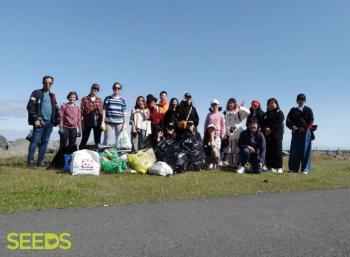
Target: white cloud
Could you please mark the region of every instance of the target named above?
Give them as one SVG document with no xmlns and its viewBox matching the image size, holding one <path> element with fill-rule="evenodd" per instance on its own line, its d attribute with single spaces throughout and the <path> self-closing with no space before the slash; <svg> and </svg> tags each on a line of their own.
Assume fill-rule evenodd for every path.
<svg viewBox="0 0 350 257">
<path fill-rule="evenodd" d="M 8 117 L 27 117 L 27 112 L 26 108 L 27 102 L 23 100 L 0 100 L 0 116 L 1 120 L 5 120 Z"/>
</svg>

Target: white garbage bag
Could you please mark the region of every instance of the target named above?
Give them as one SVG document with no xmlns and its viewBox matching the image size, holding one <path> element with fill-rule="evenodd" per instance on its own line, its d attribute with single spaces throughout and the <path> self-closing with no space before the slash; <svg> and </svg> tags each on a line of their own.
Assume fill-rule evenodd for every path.
<svg viewBox="0 0 350 257">
<path fill-rule="evenodd" d="M 70 169 L 70 173 L 73 175 L 94 175 L 98 176 L 100 172 L 100 155 L 96 152 L 84 149 L 84 150 L 77 151 L 72 154 L 72 159 Z"/>
<path fill-rule="evenodd" d="M 150 167 L 148 172 L 151 174 L 158 175 L 162 176 L 173 175 L 173 170 L 167 163 L 163 162 L 156 162 L 155 164 Z"/>
<path fill-rule="evenodd" d="M 121 132 L 119 134 L 116 141 L 116 149 L 121 150 L 131 150 L 132 148 L 132 144 L 126 128 L 123 128 Z"/>
</svg>

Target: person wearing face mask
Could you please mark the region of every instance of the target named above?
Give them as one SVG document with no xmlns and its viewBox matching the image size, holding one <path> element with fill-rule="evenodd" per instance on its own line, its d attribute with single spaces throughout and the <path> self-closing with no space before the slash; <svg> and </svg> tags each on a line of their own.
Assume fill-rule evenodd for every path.
<svg viewBox="0 0 350 257">
<path fill-rule="evenodd" d="M 60 116 L 59 118 L 57 103 L 55 94 L 51 93 L 51 88 L 54 81 L 53 77 L 48 75 L 43 77 L 42 82 L 42 88 L 33 91 L 27 104 L 28 118 L 28 123 L 33 126 L 33 132 L 31 137 L 29 146 L 28 150 L 27 163 L 27 168 L 31 169 L 35 169 L 37 166 L 42 167 L 46 167 L 45 156 L 49 140 L 54 126 L 56 126 L 59 124 Z M 34 161 L 34 157 L 36 150 L 39 145 L 39 152 L 38 159 L 36 163 Z"/>
<path fill-rule="evenodd" d="M 240 165 L 237 170 L 237 174 L 243 174 L 245 171 L 245 167 L 248 162 L 251 164 L 253 173 L 261 173 L 263 166 L 265 162 L 266 144 L 265 138 L 263 134 L 259 128 L 258 119 L 252 118 L 249 123 L 248 128 L 241 133 L 237 144 L 240 149 Z"/>
<path fill-rule="evenodd" d="M 199 121 L 199 117 L 196 108 L 193 106 L 192 101 L 192 97 L 190 93 L 185 93 L 184 98 L 180 104 L 178 110 L 177 108 L 178 122 L 179 133 L 183 133 L 187 127 L 187 122 L 189 121 L 193 122 L 194 127 L 198 127 Z"/>
<path fill-rule="evenodd" d="M 221 146 L 221 142 L 224 138 L 225 134 L 225 120 L 224 115 L 219 111 L 221 111 L 221 107 L 219 106 L 219 102 L 216 98 L 211 101 L 211 106 L 209 109 L 210 113 L 207 115 L 204 126 L 204 131 L 203 135 L 207 134 L 207 129 L 209 125 L 214 125 L 216 136 L 216 144 L 217 144 L 220 150 Z"/>
<path fill-rule="evenodd" d="M 61 119 L 60 124 L 59 130 L 60 140 L 60 147 L 67 146 L 72 146 L 76 145 L 76 138 L 81 136 L 81 112 L 80 108 L 76 103 L 77 99 L 78 101 L 78 96 L 76 92 L 72 91 L 67 96 L 68 103 L 62 105 L 59 111 Z"/>
<path fill-rule="evenodd" d="M 104 100 L 103 109 L 102 126 L 106 129 L 104 137 L 104 145 L 110 145 L 115 144 L 118 137 L 120 133 L 124 128 L 126 113 L 126 104 L 124 99 L 121 95 L 122 86 L 119 82 L 115 82 L 112 87 L 113 91 L 113 95 L 107 96 Z"/>
<path fill-rule="evenodd" d="M 262 110 L 260 101 L 255 99 L 256 100 L 252 100 L 250 109 L 250 113 L 247 118 L 246 123 L 247 128 L 249 124 L 249 123 L 252 118 L 256 118 L 261 126 L 262 122 L 263 124 L 264 111 Z"/>
<path fill-rule="evenodd" d="M 263 117 L 263 122 L 261 125 L 261 127 L 266 139 L 266 165 L 268 170 L 279 173 L 283 173 L 283 163 L 282 144 L 284 129 L 284 115 L 282 111 L 279 106 L 277 99 L 271 97 L 267 102 L 267 110 Z"/>
<path fill-rule="evenodd" d="M 226 108 L 224 112 L 225 122 L 225 137 L 226 145 L 223 149 L 223 155 L 224 165 L 228 165 L 234 168 L 238 166 L 239 160 L 239 148 L 237 144 L 240 135 L 243 130 L 242 122 L 250 113 L 249 109 L 242 105 L 238 104 L 235 98 L 230 98 L 227 103 Z"/>
<path fill-rule="evenodd" d="M 313 130 L 316 130 L 317 126 L 313 125 L 314 119 L 313 111 L 309 106 L 305 106 L 306 100 L 306 96 L 303 94 L 298 94 L 296 101 L 298 105 L 297 107 L 293 107 L 289 112 L 287 116 L 286 124 L 288 128 L 292 131 L 292 137 L 290 149 L 289 164 L 288 164 L 290 172 L 299 172 L 300 168 L 303 174 L 308 175 L 310 171 L 311 167 L 311 157 L 312 145 L 311 143 L 314 138 Z"/>
</svg>

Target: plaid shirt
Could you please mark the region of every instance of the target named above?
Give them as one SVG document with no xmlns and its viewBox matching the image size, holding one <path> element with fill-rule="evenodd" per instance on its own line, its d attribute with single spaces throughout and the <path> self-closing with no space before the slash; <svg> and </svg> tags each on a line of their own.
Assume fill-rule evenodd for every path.
<svg viewBox="0 0 350 257">
<path fill-rule="evenodd" d="M 90 96 L 86 96 L 82 98 L 81 103 L 81 112 L 84 126 L 89 127 L 94 127 L 94 115 L 95 113 L 97 119 L 97 123 L 96 126 L 100 126 L 102 120 L 103 106 L 102 99 L 96 96 L 94 101 L 92 101 Z"/>
</svg>

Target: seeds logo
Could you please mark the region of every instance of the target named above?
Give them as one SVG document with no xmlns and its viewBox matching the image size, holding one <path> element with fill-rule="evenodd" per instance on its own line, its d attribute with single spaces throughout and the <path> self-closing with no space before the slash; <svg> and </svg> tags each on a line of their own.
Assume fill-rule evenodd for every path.
<svg viewBox="0 0 350 257">
<path fill-rule="evenodd" d="M 63 233 L 59 234 L 51 233 L 9 233 L 7 236 L 8 246 L 7 244 L 7 249 L 12 250 L 56 250 L 54 249 L 68 250 L 71 248 L 72 244 L 69 238 L 72 236 L 68 233 Z"/>
</svg>

